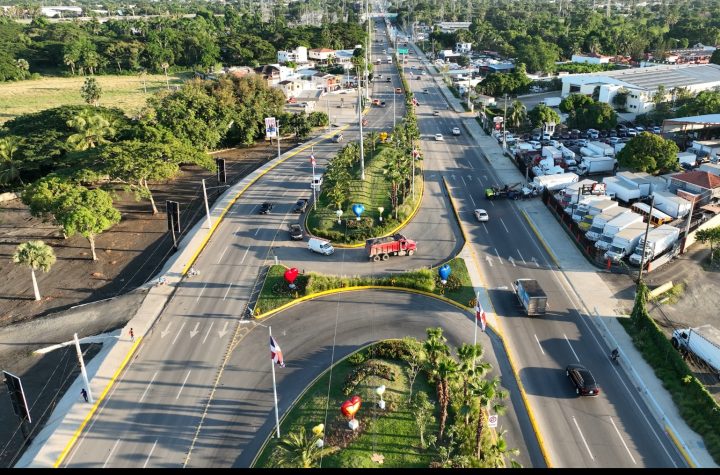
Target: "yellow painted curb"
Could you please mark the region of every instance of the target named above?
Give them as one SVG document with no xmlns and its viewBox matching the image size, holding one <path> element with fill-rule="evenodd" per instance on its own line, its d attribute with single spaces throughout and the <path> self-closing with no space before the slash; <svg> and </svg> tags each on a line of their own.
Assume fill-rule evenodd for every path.
<svg viewBox="0 0 720 475">
<path fill-rule="evenodd" d="M 561 268 L 557 259 L 555 255 L 537 229 L 528 215 L 525 210 L 519 209 L 527 222 L 543 246 L 545 250 L 558 268 Z"/>
<path fill-rule="evenodd" d="M 124 369 L 130 359 L 135 353 L 138 346 L 142 340 L 141 336 L 138 337 L 118 369 L 117 369 L 108 383 L 81 424 L 75 432 L 53 465 L 53 468 L 58 468 L 67 456 L 87 424 L 92 417 L 120 374 Z"/>
<path fill-rule="evenodd" d="M 237 194 L 223 210 L 221 214 L 215 221 L 204 239 L 183 269 L 181 274 L 185 275 L 207 244 L 226 214 L 247 189 L 266 174 L 279 165 L 301 152 L 313 146 L 317 142 L 311 142 L 300 147 L 295 150 L 288 152 L 286 157 L 282 158 L 252 180 L 241 190 Z M 328 132 L 320 136 L 322 140 L 327 139 L 339 132 L 344 130 L 350 126 L 347 124 L 339 128 Z"/>
<path fill-rule="evenodd" d="M 678 450 L 679 450 L 683 457 L 691 468 L 697 468 L 695 464 L 692 461 L 684 448 L 676 437 L 674 431 L 671 430 L 669 426 L 665 425 L 664 427 L 667 434 L 668 434 Z"/>
</svg>

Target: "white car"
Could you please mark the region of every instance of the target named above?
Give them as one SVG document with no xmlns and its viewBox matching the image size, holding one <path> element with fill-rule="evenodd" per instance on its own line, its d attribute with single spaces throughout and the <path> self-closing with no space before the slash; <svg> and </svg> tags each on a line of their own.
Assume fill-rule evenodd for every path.
<svg viewBox="0 0 720 475">
<path fill-rule="evenodd" d="M 459 136 L 461 133 L 460 129 L 458 127 L 454 127 L 452 130 L 452 134 L 455 136 Z"/>
<path fill-rule="evenodd" d="M 436 133 L 434 137 L 435 141 L 444 141 L 444 139 L 443 135 L 438 133 L 437 135 Z"/>
<path fill-rule="evenodd" d="M 474 214 L 476 218 L 479 222 L 486 222 L 490 219 L 485 209 L 474 209 Z"/>
<path fill-rule="evenodd" d="M 529 140 L 531 141 L 526 142 L 530 145 L 536 150 L 540 150 L 542 147 L 541 143 L 539 141 L 533 140 Z"/>
</svg>

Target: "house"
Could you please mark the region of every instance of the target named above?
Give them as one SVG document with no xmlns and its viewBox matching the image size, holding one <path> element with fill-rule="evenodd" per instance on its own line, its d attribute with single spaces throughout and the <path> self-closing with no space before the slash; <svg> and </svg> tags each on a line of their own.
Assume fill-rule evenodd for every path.
<svg viewBox="0 0 720 475">
<path fill-rule="evenodd" d="M 442 59 L 447 62 L 457 62 L 458 59 L 461 55 L 458 53 L 456 53 L 451 50 L 444 50 L 438 53 L 438 58 Z"/>
<path fill-rule="evenodd" d="M 335 50 L 335 63 L 345 66 L 352 66 L 352 61 L 354 50 Z"/>
<path fill-rule="evenodd" d="M 706 171 L 701 171 L 696 170 L 672 175 L 669 178 L 668 190 L 689 201 L 694 202 L 696 207 L 701 205 L 708 204 L 713 200 L 720 198 L 720 176 L 715 175 Z"/>
<path fill-rule="evenodd" d="M 299 93 L 305 89 L 304 85 L 304 81 L 297 79 L 291 80 L 283 80 L 278 83 L 278 87 L 285 95 L 288 98 L 296 97 Z"/>
<path fill-rule="evenodd" d="M 611 62 L 612 56 L 606 56 L 593 53 L 587 54 L 574 54 L 571 56 L 571 60 L 573 63 L 588 64 L 608 64 Z"/>
<path fill-rule="evenodd" d="M 327 91 L 333 91 L 339 87 L 338 81 L 336 76 L 328 73 L 318 72 L 312 76 L 311 80 L 315 88 L 320 89 Z"/>
<path fill-rule="evenodd" d="M 288 51 L 277 51 L 277 61 L 282 64 L 289 62 L 293 62 L 297 64 L 304 64 L 308 62 L 308 51 L 306 47 L 302 46 L 297 46 L 294 50 Z"/>
<path fill-rule="evenodd" d="M 455 46 L 455 52 L 465 54 L 470 53 L 472 50 L 472 43 L 466 42 L 457 42 Z"/>
<path fill-rule="evenodd" d="M 238 78 L 242 77 L 255 73 L 254 68 L 247 66 L 233 66 L 224 68 L 224 73 L 228 75 L 228 76 L 232 76 Z"/>
<path fill-rule="evenodd" d="M 485 74 L 494 73 L 512 73 L 515 69 L 515 64 L 510 62 L 504 62 L 496 61 L 492 60 L 481 64 L 479 67 L 480 72 Z"/>
<path fill-rule="evenodd" d="M 327 63 L 335 57 L 335 50 L 326 48 L 317 48 L 315 49 L 310 49 L 308 52 L 308 57 L 323 63 Z"/>
</svg>

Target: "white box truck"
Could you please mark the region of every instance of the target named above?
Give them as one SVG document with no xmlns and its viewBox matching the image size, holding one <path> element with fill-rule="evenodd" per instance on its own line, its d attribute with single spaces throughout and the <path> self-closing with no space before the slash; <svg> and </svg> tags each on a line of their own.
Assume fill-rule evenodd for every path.
<svg viewBox="0 0 720 475">
<path fill-rule="evenodd" d="M 665 224 L 655 228 L 651 228 L 648 233 L 646 241 L 644 234 L 639 241 L 634 253 L 629 258 L 630 262 L 636 265 L 640 265 L 642 259 L 643 250 L 645 254 L 645 263 L 649 262 L 673 246 L 678 239 L 680 234 L 680 229 L 671 225 Z"/>
<path fill-rule="evenodd" d="M 545 189 L 552 191 L 563 189 L 572 183 L 576 183 L 579 179 L 578 175 L 573 173 L 563 173 L 552 175 L 536 176 L 530 184 L 531 187 L 538 191 Z"/>
<path fill-rule="evenodd" d="M 697 163 L 697 154 L 690 152 L 678 152 L 677 156 L 678 156 L 679 163 L 681 166 L 684 165 L 691 167 L 695 167 Z"/>
<path fill-rule="evenodd" d="M 571 216 L 575 214 L 577 209 L 582 209 L 583 215 L 587 213 L 586 212 L 588 207 L 591 202 L 605 199 L 607 197 L 603 196 L 585 195 L 578 201 L 573 203 L 563 209 L 565 213 Z"/>
<path fill-rule="evenodd" d="M 558 107 L 562 101 L 562 97 L 550 97 L 543 99 L 540 103 L 545 105 L 549 107 Z"/>
<path fill-rule="evenodd" d="M 677 329 L 673 331 L 673 335 L 671 341 L 672 345 L 677 349 L 684 352 L 690 352 L 709 366 L 716 374 L 720 372 L 720 330 L 711 325 L 707 324 L 695 328 Z"/>
<path fill-rule="evenodd" d="M 606 225 L 623 214 L 630 212 L 626 209 L 621 207 L 616 207 L 594 216 L 587 232 L 586 233 L 586 238 L 592 241 L 597 241 L 602 235 Z"/>
<path fill-rule="evenodd" d="M 583 179 L 566 187 L 558 193 L 557 198 L 561 205 L 561 206 L 566 207 L 573 203 L 577 203 L 583 195 L 579 193 L 583 186 L 591 186 L 597 183 L 597 181 L 589 179 Z"/>
<path fill-rule="evenodd" d="M 553 161 L 552 166 L 554 166 L 558 161 L 562 160 L 562 153 L 555 147 L 551 146 L 547 146 L 542 148 L 542 155 L 543 159 L 548 159 Z"/>
<path fill-rule="evenodd" d="M 614 262 L 618 262 L 633 252 L 640 238 L 644 235 L 646 228 L 646 224 L 641 221 L 638 223 L 632 224 L 626 227 L 617 233 L 611 243 L 609 249 L 605 252 L 604 257 Z"/>
<path fill-rule="evenodd" d="M 584 206 L 579 206 L 572 215 L 572 219 L 577 222 L 582 221 L 585 216 L 589 215 L 594 216 L 602 213 L 605 211 L 619 206 L 618 202 L 602 197 L 604 199 L 593 201 Z"/>
<path fill-rule="evenodd" d="M 590 141 L 586 147 L 588 149 L 594 152 L 593 155 L 613 157 L 615 154 L 614 147 L 608 144 L 602 142 L 596 141 Z"/>
<path fill-rule="evenodd" d="M 641 191 L 639 187 L 631 185 L 617 177 L 607 177 L 602 180 L 606 187 L 606 193 L 611 196 L 620 201 L 627 204 L 637 201 L 641 198 Z"/>
<path fill-rule="evenodd" d="M 616 168 L 617 160 L 612 157 L 593 156 L 593 157 L 585 156 L 578 166 L 578 175 L 589 175 L 603 173 L 610 173 Z"/>
<path fill-rule="evenodd" d="M 681 218 L 685 216 L 689 213 L 692 206 L 691 202 L 680 197 L 670 192 L 664 191 L 656 191 L 651 194 L 655 197 L 654 206 L 658 209 L 674 218 Z"/>
<path fill-rule="evenodd" d="M 617 234 L 628 227 L 637 224 L 644 225 L 643 220 L 643 216 L 637 213 L 629 212 L 630 213 L 625 213 L 611 222 L 606 224 L 602 234 L 595 243 L 595 247 L 600 250 L 608 250 L 612 244 Z"/>
</svg>

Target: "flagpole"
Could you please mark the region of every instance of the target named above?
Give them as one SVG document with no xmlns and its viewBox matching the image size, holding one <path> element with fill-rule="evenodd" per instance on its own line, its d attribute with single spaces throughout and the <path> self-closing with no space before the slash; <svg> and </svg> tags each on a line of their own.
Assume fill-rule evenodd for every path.
<svg viewBox="0 0 720 475">
<path fill-rule="evenodd" d="M 479 290 L 476 294 L 476 306 L 475 317 L 474 334 L 474 338 L 473 345 L 477 345 L 477 334 L 478 314 L 480 306 L 479 297 Z"/>
<path fill-rule="evenodd" d="M 276 429 L 276 435 L 279 440 L 280 437 L 280 431 L 278 409 L 278 404 L 276 387 L 275 370 L 275 363 L 273 358 L 270 358 L 271 366 L 272 370 L 273 388 L 275 407 Z M 269 335 L 272 336 L 271 330 L 271 326 L 268 325 Z"/>
</svg>

